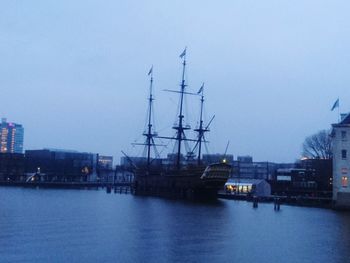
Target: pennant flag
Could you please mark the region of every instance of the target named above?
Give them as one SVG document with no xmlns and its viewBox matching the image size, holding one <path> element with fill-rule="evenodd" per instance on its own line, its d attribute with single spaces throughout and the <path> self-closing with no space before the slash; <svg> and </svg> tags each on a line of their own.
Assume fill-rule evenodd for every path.
<svg viewBox="0 0 350 263">
<path fill-rule="evenodd" d="M 197 93 L 198 94 L 200 94 L 203 90 L 204 86 L 204 82 Z"/>
<path fill-rule="evenodd" d="M 331 109 L 332 112 L 335 108 L 339 107 L 339 98 L 338 98 L 333 105 Z"/>
<path fill-rule="evenodd" d="M 152 74 L 153 70 L 153 64 L 148 73 L 148 75 Z"/>
<path fill-rule="evenodd" d="M 186 55 L 186 49 L 187 49 L 186 47 L 179 57 L 182 58 Z"/>
</svg>

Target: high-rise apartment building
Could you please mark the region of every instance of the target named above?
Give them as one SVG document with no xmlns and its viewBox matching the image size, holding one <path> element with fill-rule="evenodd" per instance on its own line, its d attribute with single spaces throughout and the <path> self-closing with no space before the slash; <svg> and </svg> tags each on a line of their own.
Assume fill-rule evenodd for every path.
<svg viewBox="0 0 350 263">
<path fill-rule="evenodd" d="M 0 152 L 3 153 L 23 153 L 24 128 L 19 124 L 8 122 L 7 122 L 6 118 L 2 118 L 1 120 L 0 129 Z"/>
</svg>

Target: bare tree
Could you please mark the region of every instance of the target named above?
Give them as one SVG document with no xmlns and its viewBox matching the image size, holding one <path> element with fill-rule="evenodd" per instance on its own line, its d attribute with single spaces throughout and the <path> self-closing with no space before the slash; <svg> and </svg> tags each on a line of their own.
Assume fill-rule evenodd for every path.
<svg viewBox="0 0 350 263">
<path fill-rule="evenodd" d="M 332 159 L 331 142 L 330 131 L 328 130 L 322 130 L 317 133 L 306 138 L 303 144 L 303 155 L 308 158 L 317 159 Z"/>
</svg>

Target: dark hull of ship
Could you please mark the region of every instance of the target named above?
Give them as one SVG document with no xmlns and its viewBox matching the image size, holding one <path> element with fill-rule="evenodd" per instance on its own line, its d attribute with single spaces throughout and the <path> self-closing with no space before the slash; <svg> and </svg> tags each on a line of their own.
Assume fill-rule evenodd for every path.
<svg viewBox="0 0 350 263">
<path fill-rule="evenodd" d="M 154 196 L 177 199 L 198 200 L 212 200 L 217 198 L 218 190 L 222 190 L 229 176 L 230 166 L 226 165 L 218 165 L 215 168 L 202 166 L 200 167 L 190 167 L 187 169 L 180 170 L 172 169 L 167 170 L 161 169 L 149 169 L 151 170 L 143 169 L 139 169 L 135 171 L 135 177 L 133 187 L 133 191 L 135 195 Z"/>
</svg>

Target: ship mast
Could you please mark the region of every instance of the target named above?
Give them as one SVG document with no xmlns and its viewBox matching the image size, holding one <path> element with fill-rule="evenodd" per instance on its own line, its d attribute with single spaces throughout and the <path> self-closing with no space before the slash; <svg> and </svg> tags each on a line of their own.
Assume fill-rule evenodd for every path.
<svg viewBox="0 0 350 263">
<path fill-rule="evenodd" d="M 198 159 L 197 161 L 199 165 L 201 162 L 201 155 L 202 139 L 204 136 L 204 132 L 208 131 L 208 129 L 204 128 L 203 127 L 203 113 L 204 95 L 204 83 L 203 83 L 199 91 L 198 90 L 198 94 L 201 94 L 201 102 L 200 117 L 200 121 L 199 128 L 194 131 L 198 132 Z"/>
<path fill-rule="evenodd" d="M 204 125 L 203 118 L 204 98 L 204 82 L 197 93 L 197 94 L 201 94 L 201 99 L 200 118 L 199 127 L 193 131 L 196 131 L 198 134 L 198 138 L 196 141 L 196 143 L 192 151 L 193 153 L 197 147 L 198 145 L 198 155 L 197 162 L 199 166 L 201 163 L 201 156 L 202 146 L 202 142 L 206 142 L 204 136 L 205 132 L 207 132 L 209 131 L 209 127 L 211 123 L 215 117 L 215 115 L 211 118 L 208 124 L 204 128 L 203 123 Z"/>
<path fill-rule="evenodd" d="M 145 143 L 133 143 L 133 145 L 143 145 L 145 146 L 145 150 L 147 150 L 147 167 L 149 168 L 152 161 L 151 158 L 151 150 L 152 146 L 154 146 L 154 150 L 157 157 L 158 153 L 156 147 L 155 149 L 156 144 L 154 143 L 154 139 L 157 135 L 156 131 L 152 133 L 152 126 L 153 128 L 152 121 L 152 116 L 153 100 L 154 100 L 152 91 L 153 87 L 153 66 L 152 66 L 148 74 L 150 77 L 150 91 L 148 101 L 148 109 L 147 122 L 148 122 L 147 126 L 147 130 L 143 134 L 146 138 L 146 139 Z"/>
<path fill-rule="evenodd" d="M 173 127 L 173 129 L 177 130 L 177 134 L 176 138 L 178 145 L 177 154 L 176 165 L 178 169 L 180 168 L 181 154 L 181 146 L 182 142 L 185 138 L 184 131 L 190 128 L 188 127 L 184 127 L 183 122 L 184 115 L 183 114 L 183 104 L 186 84 L 185 83 L 185 78 L 186 58 L 186 47 L 185 49 L 180 56 L 183 60 L 182 78 L 180 86 L 181 87 L 180 92 L 180 107 L 179 116 L 178 114 L 179 121 L 178 126 Z"/>
<path fill-rule="evenodd" d="M 149 167 L 151 160 L 150 161 L 151 155 L 151 147 L 153 144 L 153 138 L 154 134 L 152 134 L 152 111 L 153 97 L 152 93 L 153 81 L 153 66 L 152 66 L 149 72 L 150 78 L 150 86 L 149 105 L 148 124 L 148 130 L 147 134 L 143 134 L 146 136 L 147 152 L 147 166 Z"/>
<path fill-rule="evenodd" d="M 163 146 L 159 144 L 159 145 L 155 144 L 154 139 L 154 138 L 159 136 L 158 135 L 155 131 L 153 131 L 152 117 L 153 105 L 154 98 L 153 97 L 153 66 L 152 66 L 148 74 L 150 77 L 150 83 L 148 103 L 147 124 L 147 130 L 145 130 L 143 134 L 146 138 L 145 142 L 143 143 L 133 143 L 133 145 L 143 145 L 144 147 L 144 155 L 147 150 L 147 167 L 149 168 L 153 160 L 151 160 L 151 150 L 152 146 L 154 147 L 153 151 L 154 149 L 155 156 L 159 156 L 156 146 Z"/>
</svg>

